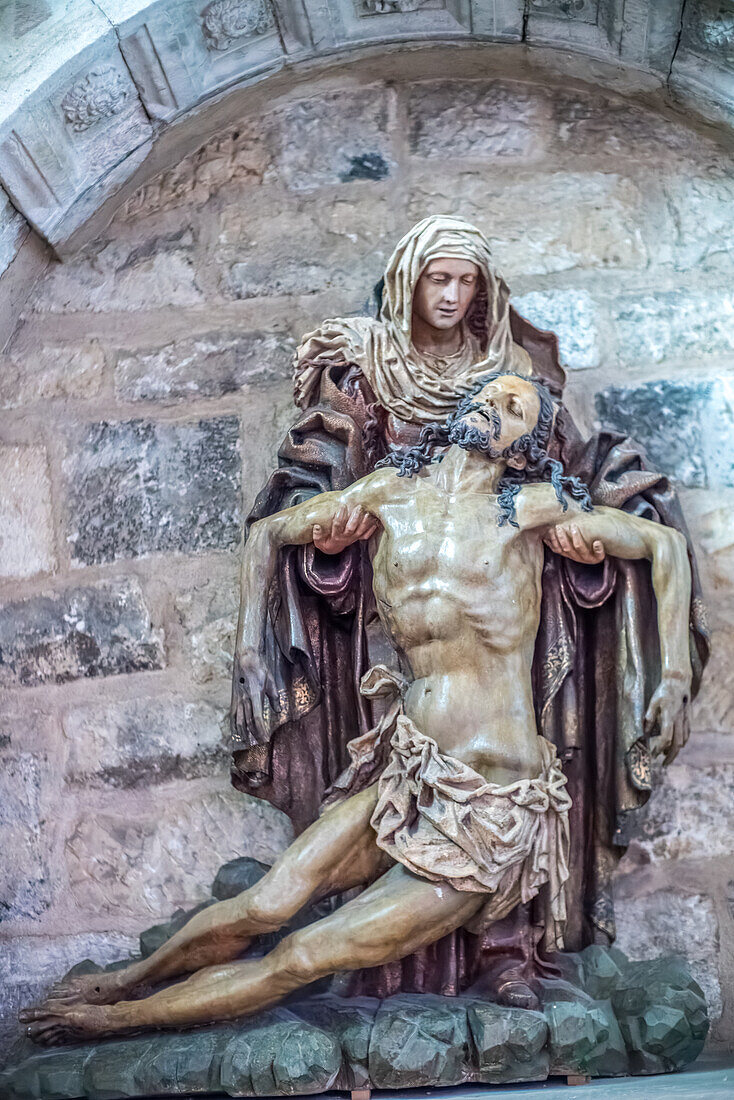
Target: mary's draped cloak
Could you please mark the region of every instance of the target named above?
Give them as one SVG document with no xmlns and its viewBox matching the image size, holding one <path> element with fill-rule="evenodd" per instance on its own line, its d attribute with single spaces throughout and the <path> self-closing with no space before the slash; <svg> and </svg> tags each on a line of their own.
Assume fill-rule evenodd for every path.
<svg viewBox="0 0 734 1100">
<path fill-rule="evenodd" d="M 443 419 L 483 374 L 503 366 L 539 377 L 560 402 L 565 380 L 554 335 L 536 329 L 509 307 L 507 287 L 492 268 L 485 237 L 459 218 L 430 218 L 419 224 L 399 243 L 386 272 L 380 320 L 353 318 L 328 321 L 303 341 L 296 358 L 296 395 L 302 411 L 279 448 L 279 465 L 255 501 L 248 524 L 322 491 L 342 489 L 372 470 L 391 444 L 412 445 L 424 423 Z M 625 848 L 629 815 L 648 800 L 652 782 L 648 740 L 643 731 L 643 715 L 660 676 L 655 603 L 649 563 L 606 559 L 601 566 L 582 566 L 545 550 L 540 624 L 532 669 L 538 731 L 557 746 L 573 801 L 564 949 L 613 941 L 612 873 Z M 381 651 L 366 543 L 358 543 L 336 556 L 323 555 L 312 546 L 281 549 L 264 641 L 267 661 L 278 687 L 279 709 L 266 713 L 268 735 L 265 740 L 244 720 L 236 662 L 232 714 L 234 785 L 285 810 L 299 831 L 316 819 L 324 793 L 349 762 L 346 743 L 371 727 L 379 716 L 359 690 L 360 678 Z M 502 953 L 522 955 L 517 942 L 525 936 L 537 965 L 542 904 L 477 936 L 460 929 L 421 952 L 393 964 L 352 975 L 348 991 L 387 995 L 398 991 L 455 994 L 478 981 Z M 666 477 L 648 469 L 640 449 L 628 438 L 605 430 L 584 441 L 562 404 L 551 453 L 589 486 L 594 503 L 613 506 L 687 532 L 677 498 Z M 466 324 L 463 349 L 439 364 L 415 356 L 410 339 L 411 299 L 419 274 L 431 258 L 450 255 L 478 263 L 484 281 Z M 693 583 L 690 616 L 690 646 L 695 694 L 708 654 L 708 636 L 696 567 L 688 538 Z"/>
</svg>

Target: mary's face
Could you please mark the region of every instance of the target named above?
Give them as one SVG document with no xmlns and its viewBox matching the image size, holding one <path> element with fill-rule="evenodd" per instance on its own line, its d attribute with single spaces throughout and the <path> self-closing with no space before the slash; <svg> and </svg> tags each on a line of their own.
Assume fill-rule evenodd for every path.
<svg viewBox="0 0 734 1100">
<path fill-rule="evenodd" d="M 437 329 L 449 329 L 457 325 L 465 316 L 476 294 L 480 270 L 474 262 L 458 259 L 439 257 L 430 261 L 419 277 L 413 297 L 413 313 L 430 326 Z"/>
</svg>

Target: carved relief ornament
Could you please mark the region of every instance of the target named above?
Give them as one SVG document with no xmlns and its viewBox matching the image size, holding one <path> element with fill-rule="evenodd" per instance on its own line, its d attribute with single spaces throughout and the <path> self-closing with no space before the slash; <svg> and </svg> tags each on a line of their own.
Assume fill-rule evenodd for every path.
<svg viewBox="0 0 734 1100">
<path fill-rule="evenodd" d="M 66 122 L 76 132 L 83 132 L 99 121 L 115 115 L 121 111 L 129 94 L 129 88 L 118 71 L 111 66 L 106 68 L 93 70 L 86 76 L 75 83 L 62 99 L 60 104 Z"/>
<path fill-rule="evenodd" d="M 446 8 L 443 0 L 357 0 L 356 8 L 358 16 L 407 13 L 428 9 L 439 10 Z"/>
<path fill-rule="evenodd" d="M 202 27 L 204 36 L 210 49 L 221 51 L 228 49 L 238 39 L 261 35 L 274 26 L 274 18 L 266 0 L 213 0 L 202 11 Z"/>
</svg>

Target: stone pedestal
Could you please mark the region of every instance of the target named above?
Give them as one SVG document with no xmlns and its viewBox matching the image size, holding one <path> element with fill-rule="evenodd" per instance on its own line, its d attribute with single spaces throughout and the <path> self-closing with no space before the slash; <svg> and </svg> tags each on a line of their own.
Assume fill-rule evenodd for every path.
<svg viewBox="0 0 734 1100">
<path fill-rule="evenodd" d="M 114 1097 L 187 1096 L 285 1096 L 323 1093 L 332 1090 L 396 1089 L 541 1081 L 554 1075 L 572 1078 L 606 1077 L 673 1072 L 693 1061 L 702 1049 L 709 1026 L 705 999 L 683 959 L 674 958 L 632 963 L 617 949 L 591 946 L 580 953 L 557 955 L 561 979 L 538 981 L 540 1012 L 498 1006 L 469 991 L 463 996 L 399 995 L 385 999 L 341 997 L 332 992 L 317 992 L 251 1018 L 178 1032 L 159 1032 L 44 1050 L 22 1039 L 0 1079 L 0 1095 L 8 1100 L 110 1100 Z M 257 879 L 266 868 L 252 860 L 237 860 L 221 870 L 213 886 L 213 900 L 230 896 Z M 168 924 L 147 930 L 141 937 L 141 952 L 147 955 L 176 930 L 189 914 L 177 913 Z M 302 914 L 301 920 L 313 919 L 316 913 Z M 89 962 L 75 969 L 95 968 Z"/>
</svg>

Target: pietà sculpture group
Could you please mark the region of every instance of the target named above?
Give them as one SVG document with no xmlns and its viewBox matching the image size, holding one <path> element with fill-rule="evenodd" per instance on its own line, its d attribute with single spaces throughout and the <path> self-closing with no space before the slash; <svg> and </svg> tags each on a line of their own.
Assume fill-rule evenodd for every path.
<svg viewBox="0 0 734 1100">
<path fill-rule="evenodd" d="M 654 756 L 671 761 L 688 737 L 688 708 L 707 657 L 707 637 L 693 559 L 674 493 L 663 475 L 649 470 L 632 442 L 607 431 L 583 441 L 561 400 L 564 381 L 555 340 L 515 314 L 483 233 L 459 217 L 433 216 L 415 225 L 397 245 L 379 289 L 379 318 L 330 319 L 303 340 L 295 361 L 295 396 L 301 412 L 280 449 L 280 465 L 256 500 L 245 545 L 233 691 L 234 783 L 290 813 L 299 835 L 266 875 L 250 888 L 197 914 L 154 953 L 114 972 L 76 976 L 56 986 L 45 1003 L 20 1014 L 32 1039 L 49 1044 L 151 1029 L 180 1028 L 255 1015 L 318 979 L 346 971 L 351 994 L 461 993 L 471 986 L 495 1004 L 537 1010 L 537 979 L 558 974 L 556 953 L 614 939 L 611 875 L 623 848 L 628 816 L 649 797 Z M 346 896 L 329 914 L 288 934 L 264 956 L 246 957 L 252 938 L 284 927 L 308 901 Z"/>
</svg>

